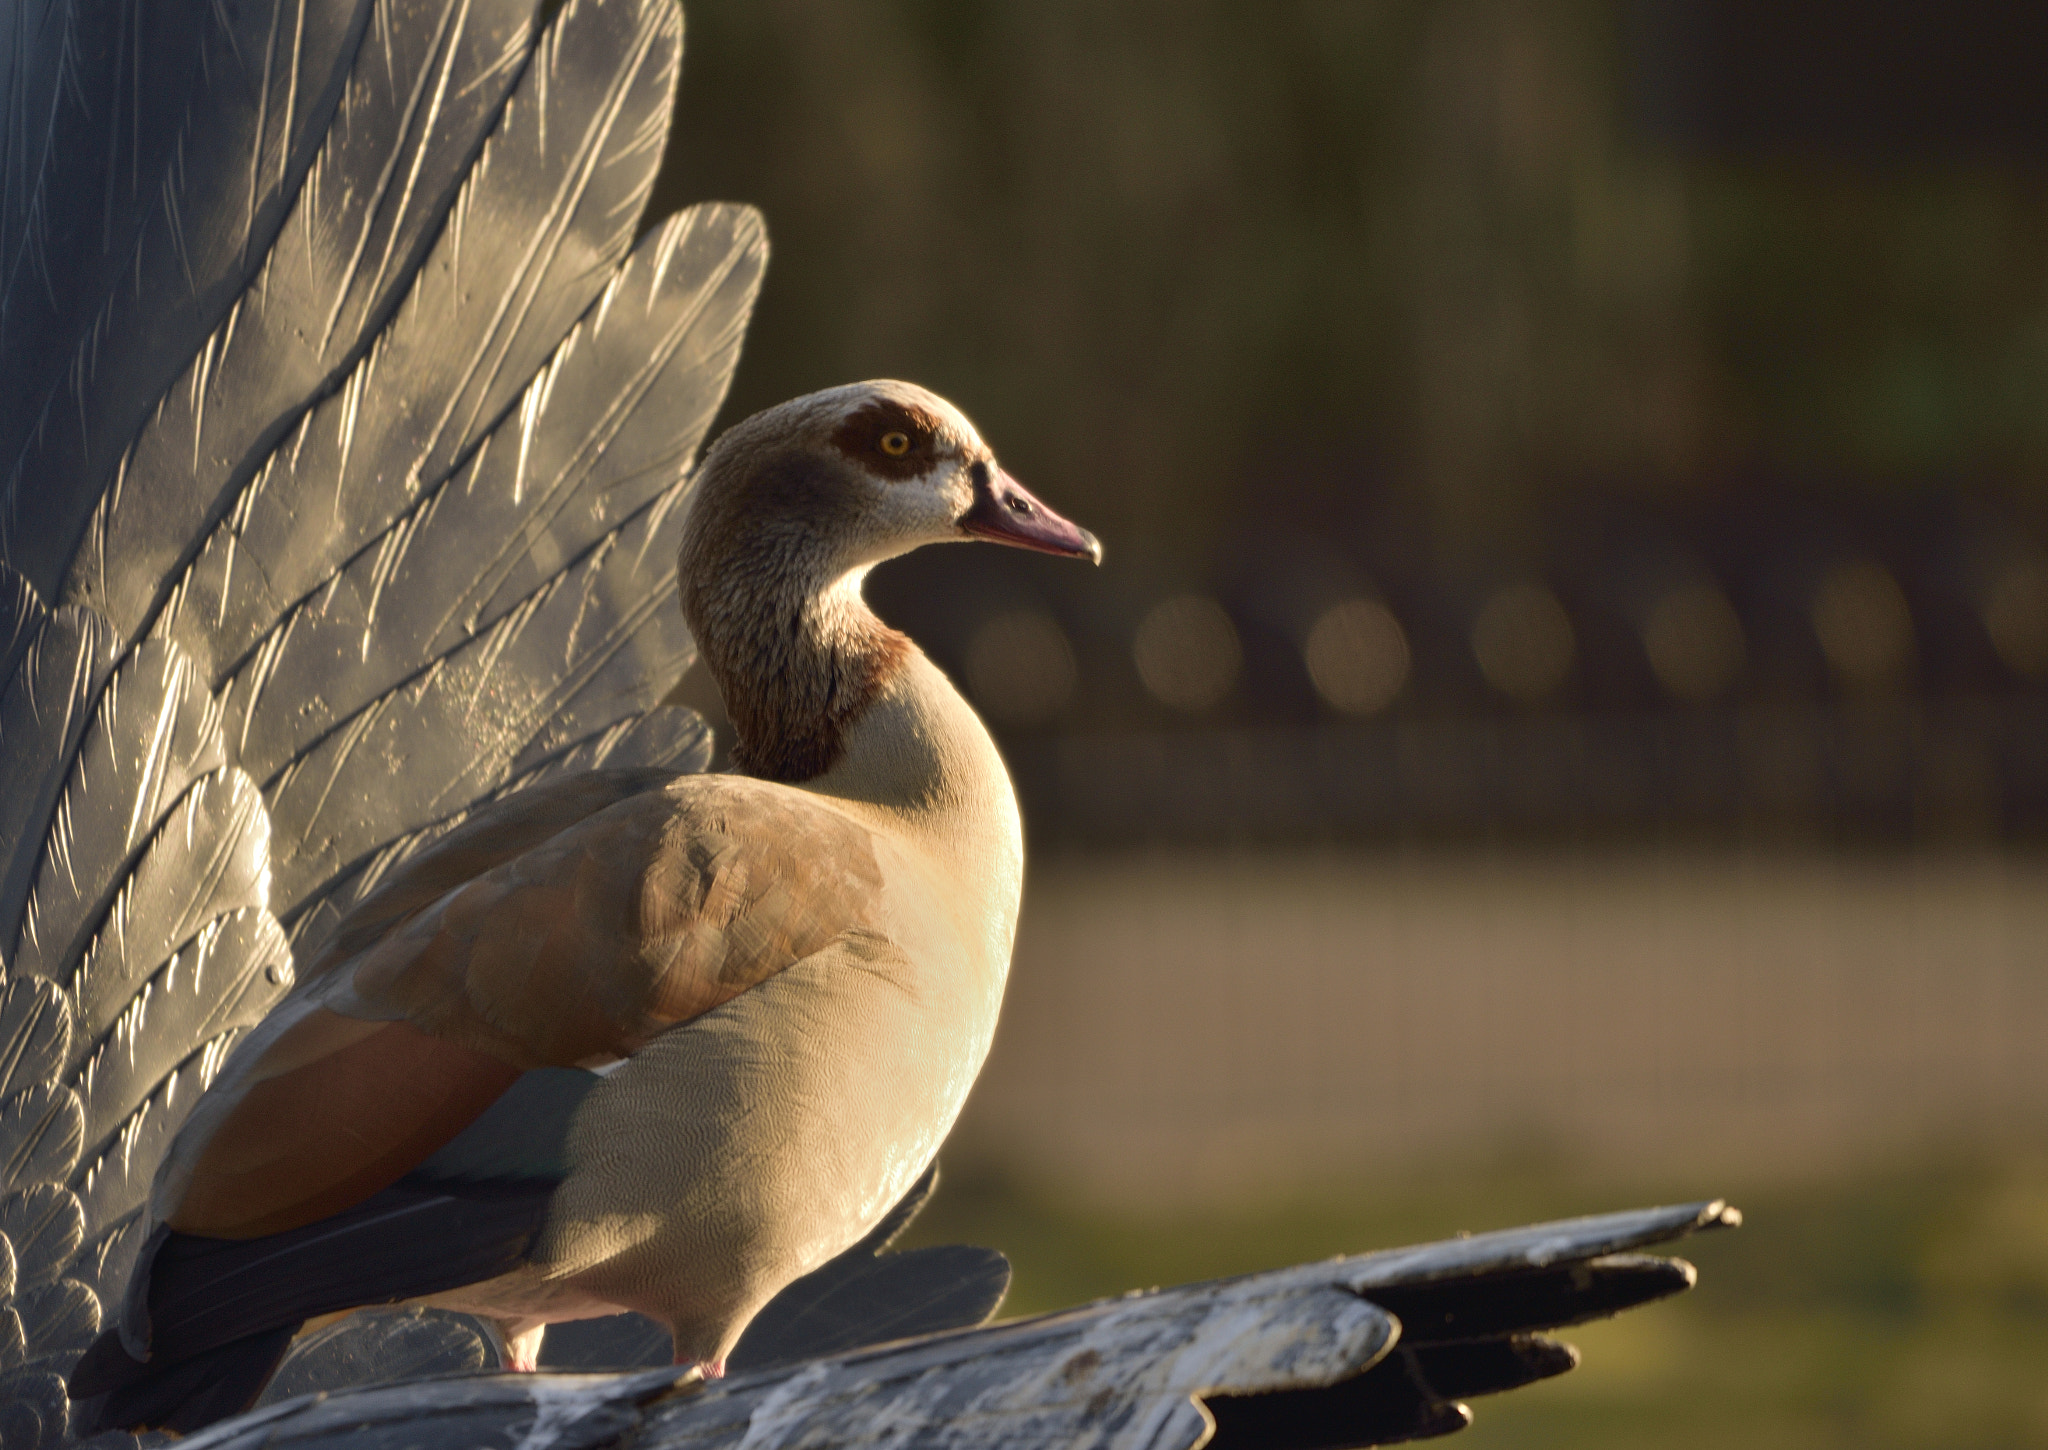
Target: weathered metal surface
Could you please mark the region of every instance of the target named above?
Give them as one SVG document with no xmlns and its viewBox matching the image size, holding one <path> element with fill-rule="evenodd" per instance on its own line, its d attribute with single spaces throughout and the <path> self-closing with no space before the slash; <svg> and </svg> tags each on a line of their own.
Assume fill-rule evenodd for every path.
<svg viewBox="0 0 2048 1450">
<path fill-rule="evenodd" d="M 462 1315 L 412 1309 L 367 1310 L 305 1336 L 258 1399 L 258 1409 L 314 1393 L 481 1370 L 494 1365 L 494 1355 L 476 1326 Z"/>
<path fill-rule="evenodd" d="M 710 754 L 700 721 L 654 705 L 689 658 L 669 575 L 690 461 L 723 398 L 766 257 L 759 217 L 744 206 L 700 206 L 634 241 L 666 133 L 681 49 L 673 0 L 567 0 L 536 34 L 537 0 L 329 0 L 220 6 L 200 0 L 111 9 L 11 0 L 0 36 L 0 595 L 0 1376 L 0 1450 L 48 1450 L 68 1431 L 61 1376 L 124 1290 L 143 1234 L 139 1214 L 161 1155 L 236 1039 L 294 979 L 284 918 L 313 935 L 383 866 L 514 783 L 616 759 L 701 768 Z M 330 1335 L 306 1346 L 364 1376 L 464 1364 L 475 1338 L 417 1325 L 380 1336 Z"/>
<path fill-rule="evenodd" d="M 264 263 L 330 127 L 372 8 L 370 0 L 261 0 L 233 5 L 94 6 L 63 0 L 13 0 L 0 44 L 0 110 L 7 138 L 0 155 L 0 462 L 0 551 L 47 598 L 55 593 L 86 518 L 119 468 L 125 445 Z"/>
<path fill-rule="evenodd" d="M 60 596 L 95 609 L 127 637 L 139 631 L 209 525 L 235 505 L 250 476 L 311 403 L 348 375 L 414 286 L 423 254 L 432 245 L 483 139 L 504 117 L 508 84 L 518 79 L 533 0 L 436 0 L 420 8 L 374 5 L 318 156 L 260 267 L 133 436 L 93 442 L 125 451 L 117 485 L 100 494 Z M 174 170 L 164 181 L 182 199 Z"/>
<path fill-rule="evenodd" d="M 1391 1284 L 1366 1290 L 1374 1300 L 1401 1318 L 1406 1342 L 1463 1340 L 1513 1333 L 1531 1326 L 1560 1327 L 1602 1317 L 1691 1288 L 1695 1277 L 1685 1262 L 1648 1255 L 1612 1255 L 1545 1267 L 1415 1284 Z"/>
<path fill-rule="evenodd" d="M 630 1438 L 635 1450 L 794 1450 L 798 1446 L 1103 1447 L 1186 1450 L 1202 1445 L 1324 1450 L 1421 1438 L 1461 1429 L 1471 1418 L 1462 1398 L 1511 1388 L 1571 1369 L 1577 1353 L 1530 1331 L 1596 1316 L 1690 1286 L 1690 1267 L 1631 1252 L 1739 1219 L 1718 1202 L 1568 1221 L 1132 1296 L 1028 1320 L 882 1346 L 703 1385 L 676 1369 L 623 1377 L 503 1376 L 398 1386 L 288 1404 L 225 1423 L 187 1442 L 198 1450 L 337 1450 L 360 1437 L 430 1450 L 496 1441 L 531 1450 L 579 1450 Z M 1413 1336 L 1368 1293 L 1420 1306 Z"/>
</svg>

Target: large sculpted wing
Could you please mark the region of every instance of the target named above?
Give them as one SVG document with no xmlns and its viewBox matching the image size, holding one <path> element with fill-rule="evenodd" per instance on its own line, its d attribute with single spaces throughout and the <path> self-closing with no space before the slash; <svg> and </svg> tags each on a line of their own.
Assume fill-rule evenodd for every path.
<svg viewBox="0 0 2048 1450">
<path fill-rule="evenodd" d="M 795 1450 L 811 1446 L 1102 1447 L 1196 1450 L 1200 1447 L 1348 1447 L 1398 1444 L 1444 1436 L 1471 1423 L 1469 1400 L 1544 1380 L 1573 1369 L 1580 1356 L 1550 1331 L 1611 1316 L 1690 1289 L 1693 1266 L 1646 1250 L 1740 1218 L 1718 1200 L 1545 1224 L 1124 1296 L 980 1329 L 865 1347 L 791 1365 L 771 1348 L 748 1368 L 707 1386 L 672 1365 L 628 1376 L 528 1375 L 392 1386 L 272 1406 L 215 1428 L 207 1443 L 215 1450 L 352 1450 L 372 1441 L 441 1450 L 502 1442 L 531 1450 L 580 1450 L 597 1435 L 646 1450 Z"/>
<path fill-rule="evenodd" d="M 699 206 L 641 233 L 639 217 L 666 138 L 682 38 L 671 0 L 568 0 L 541 29 L 537 0 L 185 0 L 136 7 L 14 0 L 0 25 L 0 1375 L 7 1449 L 58 1444 L 67 1430 L 62 1378 L 123 1292 L 142 1234 L 139 1213 L 167 1144 L 236 1043 L 278 1001 L 345 911 L 480 804 L 589 767 L 700 769 L 706 740 L 694 715 L 655 704 L 691 658 L 670 581 L 690 463 L 725 391 L 766 255 L 758 217 L 740 206 Z"/>
</svg>

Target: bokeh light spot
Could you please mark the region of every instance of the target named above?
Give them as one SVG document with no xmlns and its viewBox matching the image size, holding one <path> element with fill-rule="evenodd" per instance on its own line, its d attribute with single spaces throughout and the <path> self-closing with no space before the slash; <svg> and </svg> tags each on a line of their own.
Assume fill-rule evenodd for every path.
<svg viewBox="0 0 2048 1450">
<path fill-rule="evenodd" d="M 1316 691 L 1332 707 L 1347 714 L 1372 715 L 1389 705 L 1406 683 L 1411 663 L 1409 647 L 1400 623 L 1386 606 L 1374 600 L 1350 599 L 1332 606 L 1314 622 L 1303 648 L 1304 659 Z"/>
<path fill-rule="evenodd" d="M 1538 703 L 1555 693 L 1570 671 L 1575 651 L 1574 633 L 1567 614 L 1555 595 L 1540 583 L 1528 582 L 1507 585 L 1489 597 L 1476 616 L 1471 635 L 1472 650 L 1487 681 L 1503 693 L 1526 704 Z"/>
<path fill-rule="evenodd" d="M 1071 644 L 1057 621 L 1043 611 L 1019 610 L 994 615 L 975 632 L 968 646 L 965 663 L 968 687 L 978 706 L 994 722 L 1011 725 L 1041 725 L 1053 719 L 1072 701 L 1079 676 Z"/>
<path fill-rule="evenodd" d="M 1994 576 L 1984 598 L 1983 613 L 1985 628 L 2001 660 L 2019 677 L 2038 681 L 2048 676 L 2048 567 L 2035 557 L 2012 559 Z"/>
<path fill-rule="evenodd" d="M 1811 612 L 1813 627 L 1831 667 L 1845 684 L 1858 690 L 1883 691 L 1899 687 L 1913 666 L 1915 650 L 1911 613 L 1899 584 L 1883 566 L 1867 559 L 1836 565 L 1824 575 L 1814 595 Z"/>
<path fill-rule="evenodd" d="M 1650 663 L 1662 686 L 1677 699 L 1701 704 L 1720 696 L 1734 681 L 1744 667 L 1746 652 L 1742 625 L 1724 593 L 1711 582 L 1701 580 L 1672 588 L 1656 601 L 1642 623 L 1642 637 Z"/>
<path fill-rule="evenodd" d="M 1133 660 L 1146 689 L 1162 703 L 1184 712 L 1201 713 L 1217 705 L 1235 685 L 1243 657 L 1235 628 L 1223 608 L 1212 599 L 1197 595 L 1184 595 L 1165 600 L 1153 608 L 1140 623 L 1133 642 Z"/>
</svg>

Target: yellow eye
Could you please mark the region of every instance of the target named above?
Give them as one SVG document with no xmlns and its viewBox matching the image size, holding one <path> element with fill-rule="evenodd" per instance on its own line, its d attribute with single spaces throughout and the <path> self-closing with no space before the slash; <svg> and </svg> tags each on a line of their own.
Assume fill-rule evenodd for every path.
<svg viewBox="0 0 2048 1450">
<path fill-rule="evenodd" d="M 880 438 L 879 447 L 887 455 L 893 457 L 902 457 L 910 451 L 911 441 L 908 435 L 901 431 L 891 431 Z"/>
</svg>

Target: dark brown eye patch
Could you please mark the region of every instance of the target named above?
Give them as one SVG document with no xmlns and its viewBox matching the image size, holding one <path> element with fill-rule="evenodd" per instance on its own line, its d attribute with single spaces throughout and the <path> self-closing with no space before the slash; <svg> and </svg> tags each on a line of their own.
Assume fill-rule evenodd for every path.
<svg viewBox="0 0 2048 1450">
<path fill-rule="evenodd" d="M 893 479 L 907 479 L 923 473 L 930 465 L 939 420 L 921 409 L 885 400 L 870 403 L 844 420 L 833 435 L 833 445 L 853 461 L 872 472 Z"/>
</svg>

